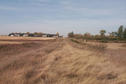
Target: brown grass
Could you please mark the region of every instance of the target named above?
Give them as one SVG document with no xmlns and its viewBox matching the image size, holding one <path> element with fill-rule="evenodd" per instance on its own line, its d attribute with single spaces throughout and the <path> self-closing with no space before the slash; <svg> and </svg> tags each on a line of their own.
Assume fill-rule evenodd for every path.
<svg viewBox="0 0 126 84">
<path fill-rule="evenodd" d="M 23 42 L 11 41 L 0 41 L 0 45 L 7 44 L 22 44 Z"/>
<path fill-rule="evenodd" d="M 32 43 L 16 45 L 15 43 L 16 47 L 20 46 L 19 48 L 13 49 L 14 45 L 6 45 L 12 47 L 9 47 L 13 52 L 9 54 L 4 52 L 10 52 L 8 51 L 1 52 L 0 57 L 0 75 L 1 73 L 0 80 L 0 84 L 126 84 L 126 69 L 125 65 L 126 63 L 121 63 L 118 61 L 113 57 L 116 53 L 122 57 L 121 60 L 125 58 L 117 51 L 114 55 L 114 49 L 113 53 L 109 53 L 113 51 L 107 48 L 103 54 L 100 50 L 97 51 L 91 48 L 87 48 L 83 49 L 85 46 L 86 45 L 82 46 L 81 44 L 74 46 L 73 45 L 77 44 L 76 42 L 72 42 L 67 40 L 65 40 L 59 39 L 61 40 L 39 41 L 32 41 Z M 121 53 L 125 54 L 124 52 L 119 52 Z M 108 56 L 111 54 L 113 56 Z M 83 47 L 83 48 L 79 48 L 79 47 Z M 93 47 L 96 48 L 96 47 L 97 46 Z M 15 52 L 19 51 L 18 52 L 18 53 Z"/>
<path fill-rule="evenodd" d="M 126 48 L 126 44 L 123 44 L 120 46 Z"/>
<path fill-rule="evenodd" d="M 73 46 L 81 48 L 82 49 L 86 49 L 95 50 L 104 51 L 107 47 L 108 46 L 104 43 L 92 42 L 94 43 L 89 42 L 85 42 L 81 40 L 74 39 L 70 39 L 72 42 L 77 43 L 75 44 L 73 44 Z M 80 44 L 80 47 L 77 45 L 78 44 Z"/>
<path fill-rule="evenodd" d="M 12 50 L 13 52 L 9 54 L 1 52 L 3 55 L 4 56 L 0 56 L 1 57 L 0 62 L 0 71 L 1 69 L 0 73 L 1 75 L 0 80 L 0 84 L 8 84 L 6 83 L 13 84 L 32 84 L 38 80 L 36 76 L 37 76 L 39 72 L 36 70 L 38 70 L 42 67 L 44 67 L 44 63 L 45 59 L 47 59 L 48 56 L 45 55 L 47 55 L 57 48 L 57 46 L 59 46 L 57 42 L 55 41 L 40 41 L 42 42 L 34 43 L 26 43 L 18 45 L 17 44 L 13 45 L 12 44 L 10 45 L 1 45 L 4 46 L 0 49 L 5 52 L 10 52 L 6 50 Z M 17 55 L 16 52 L 18 51 L 21 51 L 19 52 L 18 53 Z M 8 57 L 9 55 L 9 59 Z"/>
<path fill-rule="evenodd" d="M 32 40 L 30 41 L 39 40 L 37 41 L 41 40 L 39 41 L 48 40 L 52 40 L 56 38 L 51 38 L 47 37 L 49 38 L 39 37 L 17 37 L 5 36 L 0 36 L 0 40 L 2 41 L 3 39 L 3 41 L 10 40 L 10 41 L 15 40 L 20 40 L 18 41 L 23 40 Z"/>
</svg>

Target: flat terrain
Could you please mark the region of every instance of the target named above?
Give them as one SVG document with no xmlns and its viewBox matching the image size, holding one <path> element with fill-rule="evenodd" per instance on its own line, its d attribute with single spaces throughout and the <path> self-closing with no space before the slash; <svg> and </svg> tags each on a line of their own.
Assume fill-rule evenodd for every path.
<svg viewBox="0 0 126 84">
<path fill-rule="evenodd" d="M 33 40 L 31 41 L 36 40 L 47 40 L 54 39 L 56 38 L 51 38 L 47 37 L 49 38 L 39 37 L 17 37 L 5 36 L 0 36 L 0 41 L 3 40 L 7 41 L 5 40 L 12 40 L 10 41 L 15 40 L 24 40 L 22 41 L 27 40 Z"/>
<path fill-rule="evenodd" d="M 122 44 L 118 43 L 118 44 L 114 43 L 100 44 L 100 46 L 104 45 L 108 46 L 104 49 L 103 48 L 98 46 L 94 46 L 89 43 L 91 45 L 90 46 L 77 43 L 70 41 L 72 40 L 66 39 L 58 39 L 34 40 L 24 40 L 15 39 L 10 41 L 10 40 L 6 39 L 6 43 L 7 41 L 12 42 L 23 42 L 21 43 L 16 43 L 10 44 L 5 43 L 5 44 L 1 42 L 0 47 L 0 84 L 126 84 L 126 51 L 125 44 Z M 2 39 L 1 41 L 5 41 L 5 40 Z"/>
</svg>

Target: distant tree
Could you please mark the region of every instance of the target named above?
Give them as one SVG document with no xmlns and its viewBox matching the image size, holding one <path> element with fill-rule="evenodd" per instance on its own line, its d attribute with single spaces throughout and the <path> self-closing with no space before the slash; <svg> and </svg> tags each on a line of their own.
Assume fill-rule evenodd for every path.
<svg viewBox="0 0 126 84">
<path fill-rule="evenodd" d="M 126 40 L 126 29 L 125 27 L 123 34 L 123 35 Z"/>
<path fill-rule="evenodd" d="M 100 34 L 103 38 L 105 36 L 106 30 L 100 30 Z"/>
<path fill-rule="evenodd" d="M 74 37 L 74 32 L 70 32 L 69 34 L 68 32 L 68 37 Z"/>
<path fill-rule="evenodd" d="M 110 37 L 114 37 L 118 36 L 118 33 L 116 32 L 112 32 L 108 34 L 110 34 Z"/>
<path fill-rule="evenodd" d="M 83 37 L 83 35 L 81 34 L 74 34 L 74 38 L 78 39 L 82 39 Z"/>
<path fill-rule="evenodd" d="M 91 34 L 87 32 L 87 33 L 84 34 L 84 38 L 86 39 L 90 39 L 91 38 Z"/>
<path fill-rule="evenodd" d="M 30 32 L 25 32 L 28 34 L 30 34 Z"/>
<path fill-rule="evenodd" d="M 95 36 L 94 34 L 94 39 L 97 40 L 98 40 L 102 37 L 100 35 L 96 34 Z"/>
<path fill-rule="evenodd" d="M 121 25 L 118 30 L 118 37 L 122 38 L 123 36 L 123 25 Z"/>
<path fill-rule="evenodd" d="M 35 32 L 32 34 L 36 37 L 42 37 L 42 33 L 40 32 Z"/>
</svg>

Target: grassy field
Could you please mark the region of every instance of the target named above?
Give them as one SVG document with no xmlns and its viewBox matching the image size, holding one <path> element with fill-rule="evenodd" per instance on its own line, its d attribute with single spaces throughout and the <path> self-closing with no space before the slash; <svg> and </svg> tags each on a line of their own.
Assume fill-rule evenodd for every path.
<svg viewBox="0 0 126 84">
<path fill-rule="evenodd" d="M 50 38 L 36 37 L 16 37 L 4 36 L 0 36 L 0 44 L 19 44 L 31 42 L 35 41 L 33 42 L 38 41 L 42 41 L 51 40 L 55 40 L 57 38 Z"/>
<path fill-rule="evenodd" d="M 51 38 L 47 37 L 49 38 L 39 37 L 17 37 L 5 36 L 0 36 L 0 40 L 32 40 L 30 41 L 35 40 L 47 40 L 54 39 L 56 38 Z"/>
<path fill-rule="evenodd" d="M 6 40 L 1 39 L 0 48 L 0 75 L 1 73 L 0 80 L 0 84 L 126 84 L 126 66 L 125 68 L 126 62 L 126 50 L 125 43 L 111 43 L 85 42 L 76 40 L 64 39 L 60 39 L 54 40 L 54 38 L 44 40 L 36 38 L 25 39 L 16 37 L 12 39 L 12 37 L 7 37 Z M 11 44 L 10 42 L 23 42 L 21 43 L 15 43 Z M 4 41 L 6 41 L 5 45 Z"/>
</svg>

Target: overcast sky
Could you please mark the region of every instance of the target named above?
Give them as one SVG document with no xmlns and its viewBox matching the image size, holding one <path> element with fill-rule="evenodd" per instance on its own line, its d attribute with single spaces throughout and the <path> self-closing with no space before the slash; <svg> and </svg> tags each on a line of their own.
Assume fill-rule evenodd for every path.
<svg viewBox="0 0 126 84">
<path fill-rule="evenodd" d="M 126 26 L 126 0 L 0 0 L 0 34 L 7 34 L 11 32 L 41 32 L 54 33 L 58 32 L 64 35 L 68 33 L 69 32 L 73 31 L 77 33 L 82 33 L 89 32 L 93 34 L 99 33 L 100 28 L 101 29 L 104 29 L 108 31 L 108 32 L 115 31 L 116 31 L 119 26 L 122 25 Z"/>
</svg>

